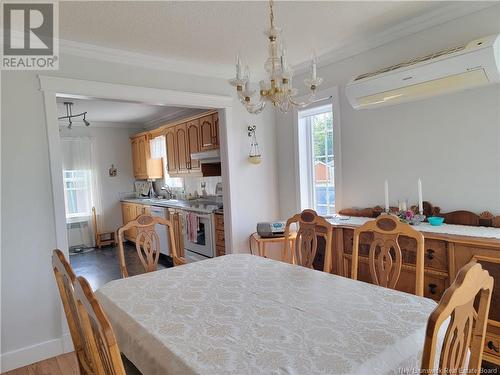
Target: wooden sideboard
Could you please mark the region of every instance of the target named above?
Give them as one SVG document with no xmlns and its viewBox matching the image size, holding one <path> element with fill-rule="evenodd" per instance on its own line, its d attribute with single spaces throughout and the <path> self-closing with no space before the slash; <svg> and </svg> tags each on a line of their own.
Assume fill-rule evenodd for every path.
<svg viewBox="0 0 500 375">
<path fill-rule="evenodd" d="M 427 225 L 425 231 L 421 228 L 425 241 L 425 258 L 424 295 L 437 301 L 453 281 L 459 269 L 473 259 L 481 263 L 483 267 L 495 278 L 495 282 L 488 323 L 488 328 L 484 351 L 484 360 L 500 365 L 500 240 L 496 239 L 446 234 L 447 233 L 433 233 L 431 227 Z M 333 240 L 333 273 L 349 278 L 351 270 L 351 259 L 354 229 L 357 225 L 339 220 L 332 223 L 334 227 Z M 415 282 L 415 240 L 403 236 L 398 240 L 403 254 L 403 265 L 400 278 L 396 288 L 402 291 L 413 293 Z M 363 233 L 360 238 L 358 279 L 367 282 L 371 281 L 368 265 L 368 253 L 372 238 L 371 233 Z"/>
</svg>

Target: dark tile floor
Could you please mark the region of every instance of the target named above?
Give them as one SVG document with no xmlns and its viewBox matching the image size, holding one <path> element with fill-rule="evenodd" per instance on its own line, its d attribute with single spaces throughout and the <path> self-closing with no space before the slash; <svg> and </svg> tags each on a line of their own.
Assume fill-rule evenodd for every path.
<svg viewBox="0 0 500 375">
<path fill-rule="evenodd" d="M 83 253 L 70 254 L 70 263 L 73 268 L 76 275 L 86 277 L 94 291 L 111 280 L 121 279 L 118 254 L 118 247 L 106 247 Z M 144 272 L 144 269 L 139 259 L 134 245 L 129 244 L 125 244 L 125 257 L 127 269 L 130 276 L 136 275 Z M 158 269 L 162 269 L 170 266 L 170 259 L 161 257 L 158 265 Z"/>
<path fill-rule="evenodd" d="M 118 247 L 107 247 L 90 251 L 84 253 L 70 254 L 70 263 L 76 275 L 85 277 L 89 282 L 94 290 L 110 281 L 121 278 L 118 255 Z M 127 269 L 130 276 L 143 273 L 144 269 L 138 257 L 135 246 L 131 244 L 125 244 L 125 257 Z M 124 356 L 122 356 L 123 362 L 127 375 L 141 375 L 140 371 Z M 158 265 L 158 269 L 163 269 L 172 266 L 171 259 L 162 256 Z"/>
</svg>

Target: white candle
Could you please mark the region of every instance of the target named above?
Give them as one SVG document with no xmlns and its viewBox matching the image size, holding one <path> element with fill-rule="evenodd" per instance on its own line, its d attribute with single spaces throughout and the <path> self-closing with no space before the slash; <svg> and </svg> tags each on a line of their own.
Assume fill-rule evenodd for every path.
<svg viewBox="0 0 500 375">
<path fill-rule="evenodd" d="M 317 69 L 316 62 L 316 58 L 315 54 L 313 54 L 312 61 L 312 80 L 316 80 L 317 76 Z"/>
<path fill-rule="evenodd" d="M 385 186 L 384 184 L 385 190 L 385 211 L 388 212 L 389 212 L 389 197 L 388 182 L 389 181 L 385 180 Z"/>
<path fill-rule="evenodd" d="M 239 81 L 241 78 L 241 62 L 239 53 L 237 54 L 236 67 L 236 77 Z"/>
<path fill-rule="evenodd" d="M 422 183 L 420 177 L 418 180 L 418 195 L 419 203 L 418 201 L 419 208 L 419 212 L 422 216 L 423 212 L 423 206 L 422 189 Z"/>
</svg>

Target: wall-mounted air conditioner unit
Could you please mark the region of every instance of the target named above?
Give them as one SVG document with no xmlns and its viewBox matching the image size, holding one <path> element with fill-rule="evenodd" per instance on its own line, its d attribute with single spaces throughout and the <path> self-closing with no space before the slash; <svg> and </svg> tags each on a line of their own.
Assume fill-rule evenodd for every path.
<svg viewBox="0 0 500 375">
<path fill-rule="evenodd" d="M 370 108 L 416 100 L 484 85 L 500 82 L 500 35 L 494 35 L 475 40 L 466 44 L 418 58 L 372 72 L 359 75 L 347 84 L 345 92 L 350 103 L 354 109 Z"/>
</svg>

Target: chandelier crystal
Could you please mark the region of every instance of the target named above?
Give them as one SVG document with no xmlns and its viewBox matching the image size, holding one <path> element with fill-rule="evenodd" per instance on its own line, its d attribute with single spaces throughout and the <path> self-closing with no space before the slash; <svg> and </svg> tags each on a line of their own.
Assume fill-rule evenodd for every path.
<svg viewBox="0 0 500 375">
<path fill-rule="evenodd" d="M 268 51 L 269 55 L 264 66 L 267 73 L 267 79 L 259 82 L 259 91 L 260 97 L 258 102 L 253 102 L 252 98 L 257 91 L 251 88 L 250 71 L 247 65 L 243 72 L 241 60 L 238 53 L 236 63 L 236 77 L 229 80 L 230 84 L 236 87 L 238 97 L 249 113 L 258 114 L 265 108 L 267 102 L 271 102 L 274 106 L 284 113 L 288 112 L 291 107 L 299 108 L 304 107 L 310 104 L 314 101 L 317 87 L 322 83 L 322 78 L 317 77 L 316 72 L 316 58 L 314 55 L 311 61 L 311 76 L 303 81 L 310 91 L 309 94 L 303 102 L 299 102 L 294 98 L 297 94 L 298 90 L 292 86 L 293 72 L 287 61 L 285 47 L 281 40 L 281 29 L 275 26 L 274 21 L 273 4 L 273 0 L 269 0 L 270 18 L 270 28 L 264 32 L 269 41 Z"/>
</svg>

